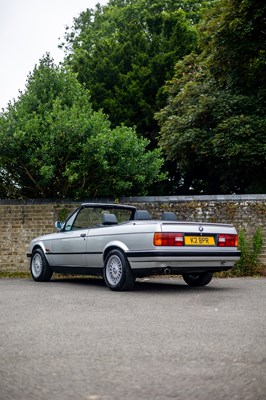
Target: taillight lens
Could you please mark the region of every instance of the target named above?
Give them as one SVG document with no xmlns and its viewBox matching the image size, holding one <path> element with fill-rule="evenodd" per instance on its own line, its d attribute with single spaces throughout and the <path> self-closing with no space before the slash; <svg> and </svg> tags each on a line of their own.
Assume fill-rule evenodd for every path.
<svg viewBox="0 0 266 400">
<path fill-rule="evenodd" d="M 163 232 L 158 232 L 154 234 L 153 244 L 156 246 L 183 246 L 184 244 L 184 238 L 182 233 L 175 233 L 169 232 L 171 233 Z"/>
<path fill-rule="evenodd" d="M 238 235 L 236 234 L 220 234 L 218 238 L 218 246 L 221 247 L 237 247 L 238 245 Z"/>
</svg>

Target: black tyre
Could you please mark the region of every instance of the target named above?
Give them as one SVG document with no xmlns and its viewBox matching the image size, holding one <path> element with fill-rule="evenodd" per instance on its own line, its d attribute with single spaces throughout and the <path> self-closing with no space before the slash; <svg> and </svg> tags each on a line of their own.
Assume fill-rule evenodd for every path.
<svg viewBox="0 0 266 400">
<path fill-rule="evenodd" d="M 48 263 L 41 249 L 37 249 L 35 250 L 34 250 L 32 255 L 31 258 L 30 266 L 30 270 L 32 277 L 35 281 L 46 282 L 50 280 L 53 274 L 53 272 L 49 267 Z"/>
<path fill-rule="evenodd" d="M 122 291 L 129 290 L 133 288 L 135 282 L 135 278 L 133 274 L 128 261 L 126 257 L 122 251 L 116 249 L 111 251 L 107 256 L 104 267 L 104 279 L 107 286 L 111 289 L 115 291 Z"/>
<path fill-rule="evenodd" d="M 213 277 L 213 273 L 211 272 L 204 272 L 202 273 L 197 273 L 187 274 L 183 274 L 182 276 L 185 282 L 190 286 L 203 286 L 207 285 L 211 281 Z"/>
</svg>

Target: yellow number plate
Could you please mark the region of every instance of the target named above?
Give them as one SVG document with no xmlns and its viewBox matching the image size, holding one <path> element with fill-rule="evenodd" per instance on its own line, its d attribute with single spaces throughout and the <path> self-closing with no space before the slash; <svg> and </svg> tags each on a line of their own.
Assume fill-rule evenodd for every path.
<svg viewBox="0 0 266 400">
<path fill-rule="evenodd" d="M 214 237 L 210 236 L 185 236 L 185 245 L 198 246 L 214 246 L 215 244 Z"/>
</svg>

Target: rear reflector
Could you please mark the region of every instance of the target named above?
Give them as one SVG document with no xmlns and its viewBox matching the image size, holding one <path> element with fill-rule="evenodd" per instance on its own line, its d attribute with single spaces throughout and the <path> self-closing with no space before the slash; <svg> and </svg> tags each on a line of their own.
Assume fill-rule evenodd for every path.
<svg viewBox="0 0 266 400">
<path fill-rule="evenodd" d="M 221 247 L 237 247 L 238 245 L 238 235 L 236 234 L 220 234 L 218 237 L 218 246 Z"/>
<path fill-rule="evenodd" d="M 184 238 L 182 233 L 166 233 L 158 232 L 154 234 L 153 244 L 156 246 L 183 246 L 184 244 Z"/>
</svg>

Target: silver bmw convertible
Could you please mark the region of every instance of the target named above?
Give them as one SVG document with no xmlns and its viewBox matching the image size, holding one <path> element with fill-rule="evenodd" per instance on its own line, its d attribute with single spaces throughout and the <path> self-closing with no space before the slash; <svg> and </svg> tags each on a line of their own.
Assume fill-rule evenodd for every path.
<svg viewBox="0 0 266 400">
<path fill-rule="evenodd" d="M 173 212 L 163 212 L 160 219 L 152 219 L 150 213 L 146 210 L 139 210 L 132 206 L 115 204 L 86 203 L 78 207 L 63 223 L 58 221 L 54 224 L 58 232 L 35 238 L 31 241 L 27 255 L 30 259 L 30 269 L 32 277 L 35 281 L 49 281 L 54 272 L 103 276 L 105 283 L 110 289 L 118 291 L 132 289 L 136 278 L 151 275 L 166 274 L 181 275 L 186 283 L 191 286 L 205 286 L 211 281 L 214 272 L 227 270 L 231 269 L 241 256 L 238 247 L 238 236 L 234 227 L 229 224 L 221 224 L 190 222 L 181 222 Z"/>
</svg>

